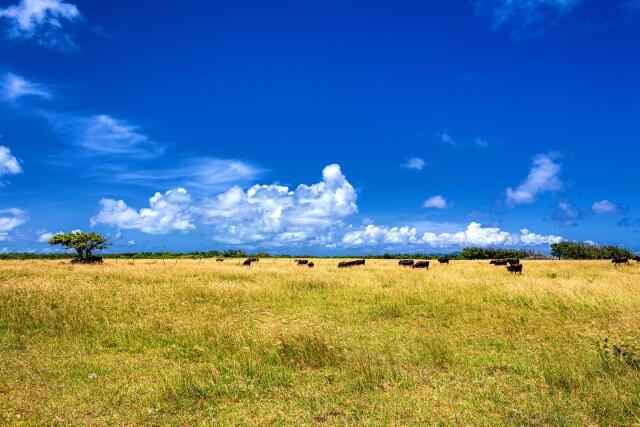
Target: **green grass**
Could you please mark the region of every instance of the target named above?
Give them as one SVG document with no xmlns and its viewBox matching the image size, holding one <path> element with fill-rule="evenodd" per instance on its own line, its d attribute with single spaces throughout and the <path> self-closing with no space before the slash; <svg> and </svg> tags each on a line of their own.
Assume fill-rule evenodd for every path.
<svg viewBox="0 0 640 427">
<path fill-rule="evenodd" d="M 368 261 L 366 267 L 339 271 L 334 260 L 315 260 L 316 269 L 296 267 L 291 260 L 264 260 L 248 269 L 231 262 L 200 261 L 116 263 L 113 259 L 101 266 L 73 266 L 55 261 L 0 261 L 0 425 L 105 425 L 198 425 L 383 424 L 548 425 L 640 425 L 640 266 L 614 267 L 606 262 L 527 262 L 523 276 L 512 275 L 485 262 L 461 261 L 423 271 L 399 268 L 396 261 Z"/>
</svg>

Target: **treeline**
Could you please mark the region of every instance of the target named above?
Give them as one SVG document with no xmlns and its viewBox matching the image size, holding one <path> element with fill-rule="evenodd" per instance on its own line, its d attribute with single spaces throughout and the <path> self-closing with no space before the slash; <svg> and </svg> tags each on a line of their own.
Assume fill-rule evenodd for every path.
<svg viewBox="0 0 640 427">
<path fill-rule="evenodd" d="M 582 260 L 612 259 L 619 257 L 632 257 L 635 255 L 631 250 L 614 246 L 602 246 L 576 242 L 559 242 L 551 245 L 551 253 L 552 255 L 561 259 Z"/>
</svg>

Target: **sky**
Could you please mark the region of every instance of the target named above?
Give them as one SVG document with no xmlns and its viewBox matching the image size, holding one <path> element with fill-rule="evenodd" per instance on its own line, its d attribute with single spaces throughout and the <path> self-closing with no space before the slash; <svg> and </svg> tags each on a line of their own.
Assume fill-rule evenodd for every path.
<svg viewBox="0 0 640 427">
<path fill-rule="evenodd" d="M 100 232 L 111 239 L 110 251 L 178 251 L 240 249 L 275 253 L 348 254 L 395 252 L 447 253 L 468 246 L 528 248 L 545 253 L 551 243 L 567 240 L 640 247 L 640 0 L 559 0 L 255 1 L 0 0 L 0 251 L 51 251 L 47 241 L 53 233 L 80 230 Z"/>
</svg>

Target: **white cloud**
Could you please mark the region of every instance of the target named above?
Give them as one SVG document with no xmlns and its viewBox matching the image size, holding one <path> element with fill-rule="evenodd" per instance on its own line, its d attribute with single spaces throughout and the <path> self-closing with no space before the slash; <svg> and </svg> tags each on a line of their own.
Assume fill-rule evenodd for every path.
<svg viewBox="0 0 640 427">
<path fill-rule="evenodd" d="M 127 243 L 128 246 L 134 246 L 136 244 L 135 240 L 128 240 Z"/>
<path fill-rule="evenodd" d="M 344 226 L 341 220 L 357 212 L 356 191 L 343 175 L 339 165 L 333 164 L 324 168 L 321 182 L 311 185 L 300 185 L 293 190 L 281 185 L 255 185 L 246 190 L 235 186 L 213 197 L 194 202 L 186 190 L 181 188 L 162 194 L 158 193 L 150 199 L 150 208 L 138 210 L 128 206 L 123 200 L 102 199 L 100 212 L 91 220 L 92 225 L 104 225 L 125 229 L 136 229 L 148 234 L 165 234 L 177 231 L 187 231 L 195 228 L 195 218 L 211 227 L 211 236 L 214 240 L 235 244 L 261 243 L 267 245 L 276 245 L 312 242 L 319 244 L 330 244 L 333 238 L 334 229 Z"/>
<path fill-rule="evenodd" d="M 0 176 L 9 175 L 14 175 L 18 174 L 22 172 L 22 168 L 20 163 L 18 159 L 13 156 L 9 148 L 5 146 L 0 146 Z"/>
<path fill-rule="evenodd" d="M 341 240 L 343 244 L 349 246 L 370 246 L 380 244 L 394 244 L 398 245 L 407 244 L 414 244 L 418 242 L 416 235 L 417 231 L 416 228 L 407 226 L 399 227 L 391 227 L 377 226 L 373 224 L 369 224 L 364 229 L 346 232 Z"/>
<path fill-rule="evenodd" d="M 592 212 L 599 215 L 613 214 L 618 213 L 620 209 L 617 204 L 608 200 L 604 199 L 604 200 L 597 201 L 592 204 Z"/>
<path fill-rule="evenodd" d="M 498 228 L 482 227 L 480 223 L 471 222 L 465 230 L 453 233 L 443 233 L 437 234 L 429 232 L 424 233 L 422 240 L 430 246 L 435 247 L 466 246 L 466 245 L 473 246 L 508 245 L 514 242 L 510 233 L 503 231 Z"/>
<path fill-rule="evenodd" d="M 436 195 L 429 198 L 423 203 L 423 207 L 428 208 L 441 209 L 445 209 L 448 205 L 448 203 L 446 199 L 440 195 Z"/>
<path fill-rule="evenodd" d="M 409 169 L 418 170 L 422 170 L 425 166 L 425 162 L 423 159 L 416 157 L 412 157 L 408 159 L 401 165 L 401 167 Z"/>
<path fill-rule="evenodd" d="M 38 238 L 38 242 L 44 243 L 48 243 L 48 242 L 53 236 L 63 232 L 55 233 L 51 232 L 47 232 L 45 231 L 40 234 Z"/>
<path fill-rule="evenodd" d="M 492 246 L 512 246 L 522 243 L 532 246 L 546 245 L 562 241 L 561 237 L 552 235 L 546 236 L 533 233 L 526 229 L 522 229 L 520 235 L 510 233 L 495 227 L 483 227 L 480 223 L 472 222 L 464 230 L 438 233 L 427 231 L 419 239 L 417 228 L 408 226 L 400 227 L 389 227 L 370 224 L 363 228 L 355 230 L 351 230 L 344 234 L 341 243 L 346 246 L 388 246 L 392 245 L 401 246 L 411 246 L 415 249 L 423 245 L 433 248 L 448 248 L 470 246 L 479 246 L 483 247 Z"/>
<path fill-rule="evenodd" d="M 580 4 L 582 0 L 473 0 L 478 12 L 483 13 L 487 12 L 491 15 L 494 29 L 500 28 L 508 25 L 512 27 L 512 35 L 520 37 L 533 37 L 545 32 L 546 28 L 555 23 L 558 18 L 572 11 Z"/>
<path fill-rule="evenodd" d="M 507 203 L 512 205 L 523 204 L 530 204 L 534 202 L 538 194 L 546 192 L 559 191 L 563 185 L 559 178 L 559 174 L 562 166 L 558 163 L 549 155 L 540 154 L 534 158 L 532 167 L 527 177 L 515 190 L 510 187 L 506 190 L 507 198 Z"/>
<path fill-rule="evenodd" d="M 163 193 L 157 193 L 149 199 L 150 208 L 143 208 L 138 211 L 128 206 L 124 201 L 104 198 L 100 201 L 101 209 L 97 215 L 91 219 L 91 226 L 100 224 L 125 229 L 136 229 L 149 234 L 167 234 L 171 232 L 185 232 L 195 228 L 191 214 L 191 197 L 185 189 L 177 188 Z"/>
<path fill-rule="evenodd" d="M 89 117 L 76 117 L 72 122 L 75 133 L 77 145 L 89 154 L 93 154 L 136 157 L 137 158 L 153 158 L 163 154 L 164 148 L 158 145 L 147 136 L 139 132 L 138 128 L 122 120 L 116 119 L 108 115 L 103 114 Z"/>
<path fill-rule="evenodd" d="M 521 229 L 520 241 L 527 245 L 535 245 L 533 246 L 542 245 L 549 245 L 560 242 L 564 239 L 562 237 L 554 235 L 544 235 L 536 234 L 531 232 L 527 229 Z"/>
<path fill-rule="evenodd" d="M 117 167 L 107 169 L 105 173 L 117 180 L 125 182 L 146 185 L 157 185 L 164 182 L 169 183 L 181 182 L 181 185 L 211 190 L 226 188 L 231 184 L 240 182 L 251 181 L 261 174 L 263 170 L 240 160 L 209 158 L 194 158 L 182 162 L 179 167 L 162 169 L 128 170 Z"/>
<path fill-rule="evenodd" d="M 27 213 L 23 210 L 16 208 L 10 208 L 6 209 L 0 209 L 0 241 L 4 241 L 9 238 L 8 234 L 13 230 L 26 222 L 28 218 Z"/>
<path fill-rule="evenodd" d="M 436 135 L 437 139 L 441 142 L 450 145 L 456 145 L 456 141 L 455 141 L 450 133 L 446 132 L 442 132 L 442 133 Z"/>
<path fill-rule="evenodd" d="M 75 5 L 59 0 L 21 0 L 19 4 L 0 9 L 0 23 L 4 23 L 6 36 L 13 39 L 30 40 L 43 47 L 66 51 L 75 49 L 76 45 L 71 35 L 65 32 L 64 27 L 75 22 L 81 18 L 80 12 Z"/>
<path fill-rule="evenodd" d="M 343 219 L 357 212 L 356 192 L 343 174 L 339 165 L 333 164 L 324 168 L 321 182 L 311 185 L 301 184 L 294 190 L 278 185 L 255 185 L 246 191 L 238 187 L 233 187 L 225 192 L 203 202 L 198 211 L 204 222 L 214 226 L 214 239 L 231 243 L 265 242 L 276 243 L 283 241 L 307 241 L 321 238 L 321 234 L 340 224 Z"/>
<path fill-rule="evenodd" d="M 15 101 L 20 98 L 29 96 L 32 97 L 36 97 L 45 99 L 49 99 L 52 97 L 52 93 L 47 88 L 40 84 L 31 82 L 20 76 L 10 73 L 6 73 L 0 82 L 0 87 L 2 90 L 2 96 L 9 101 Z"/>
<path fill-rule="evenodd" d="M 575 226 L 580 218 L 581 214 L 579 210 L 568 202 L 561 201 L 558 204 L 556 212 L 554 214 L 554 219 L 559 222 L 563 225 L 568 226 Z"/>
</svg>

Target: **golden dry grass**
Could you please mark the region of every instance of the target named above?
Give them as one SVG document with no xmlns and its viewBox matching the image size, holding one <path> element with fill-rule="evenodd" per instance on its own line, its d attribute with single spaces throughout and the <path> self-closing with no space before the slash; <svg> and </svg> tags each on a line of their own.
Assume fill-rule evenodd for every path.
<svg viewBox="0 0 640 427">
<path fill-rule="evenodd" d="M 248 269 L 233 261 L 136 261 L 134 265 L 111 259 L 101 266 L 73 266 L 55 261 L 0 261 L 0 423 L 34 425 L 70 424 L 77 425 L 193 425 L 384 424 L 549 425 L 627 425 L 640 423 L 640 351 L 636 346 L 640 320 L 640 266 L 615 268 L 606 262 L 526 262 L 523 276 L 514 276 L 485 262 L 460 261 L 423 272 L 399 267 L 396 261 L 368 261 L 366 268 L 336 269 L 337 260 L 315 259 L 316 269 L 295 266 L 290 259 L 265 259 Z"/>
</svg>

